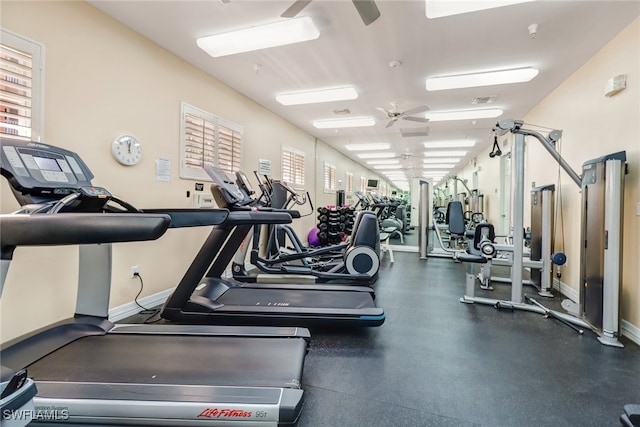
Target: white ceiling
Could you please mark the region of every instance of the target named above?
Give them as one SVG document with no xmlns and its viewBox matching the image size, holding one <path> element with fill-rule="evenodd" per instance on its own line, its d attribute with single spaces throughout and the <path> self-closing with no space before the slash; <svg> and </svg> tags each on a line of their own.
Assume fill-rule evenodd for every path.
<svg viewBox="0 0 640 427">
<path fill-rule="evenodd" d="M 473 109 L 471 101 L 474 97 L 498 96 L 496 102 L 489 106 L 504 109 L 503 118 L 521 118 L 573 73 L 627 25 L 640 15 L 640 1 L 537 1 L 432 20 L 426 18 L 424 0 L 377 0 L 381 17 L 369 26 L 364 25 L 351 1 L 315 0 L 297 16 L 310 16 L 319 28 L 321 37 L 312 41 L 212 59 L 196 46 L 196 38 L 222 32 L 277 21 L 293 1 L 210 0 L 206 1 L 88 1 L 94 6 L 146 37 L 367 167 L 360 159 L 343 148 L 349 143 L 390 142 L 396 154 L 412 153 L 402 164 L 411 177 L 419 174 L 411 167 L 421 165 L 424 140 L 475 138 L 479 143 L 458 166 L 461 167 L 493 142 L 491 130 L 497 119 L 429 123 L 429 137 L 401 137 L 400 128 L 420 127 L 424 124 L 402 120 L 387 129 L 387 118 L 376 107 L 388 109 L 396 102 L 400 111 L 426 104 L 432 111 Z M 426 77 L 532 65 L 541 71 L 530 83 L 430 92 L 425 91 Z M 357 100 L 299 106 L 283 106 L 274 100 L 277 93 L 333 87 L 353 84 L 359 93 Z M 350 109 L 351 116 L 375 116 L 375 127 L 344 129 L 315 129 L 312 120 L 338 118 L 334 110 Z M 536 38 L 529 37 L 528 26 L 538 24 Z M 544 123 L 550 127 L 562 128 L 562 123 Z M 394 69 L 388 65 L 397 60 L 402 64 Z"/>
</svg>

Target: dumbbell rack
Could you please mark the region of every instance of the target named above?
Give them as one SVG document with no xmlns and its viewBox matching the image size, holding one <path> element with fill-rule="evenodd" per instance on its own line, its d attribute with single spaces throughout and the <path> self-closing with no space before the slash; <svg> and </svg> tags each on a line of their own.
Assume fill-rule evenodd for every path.
<svg viewBox="0 0 640 427">
<path fill-rule="evenodd" d="M 317 209 L 318 215 L 317 220 L 318 236 L 321 246 L 334 245 L 342 242 L 345 236 L 351 234 L 354 222 L 355 214 L 355 209 L 351 207 L 342 207 L 329 206 L 325 207 L 321 207 Z"/>
</svg>

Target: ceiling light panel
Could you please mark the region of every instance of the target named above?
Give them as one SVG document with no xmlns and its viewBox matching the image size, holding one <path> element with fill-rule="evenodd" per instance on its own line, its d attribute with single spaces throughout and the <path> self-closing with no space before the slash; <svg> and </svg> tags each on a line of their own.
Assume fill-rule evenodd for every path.
<svg viewBox="0 0 640 427">
<path fill-rule="evenodd" d="M 432 91 L 487 86 L 527 82 L 531 80 L 538 75 L 539 71 L 531 67 L 524 67 L 526 68 L 509 69 L 467 74 L 426 78 L 426 91 Z"/>
<path fill-rule="evenodd" d="M 289 93 L 280 94 L 276 96 L 276 100 L 283 105 L 297 105 L 319 103 L 340 101 L 358 99 L 358 94 L 353 87 L 341 87 L 339 88 L 327 89 L 312 91 Z"/>
<path fill-rule="evenodd" d="M 423 159 L 423 163 L 426 164 L 454 163 L 454 164 L 459 162 L 461 158 L 451 157 L 438 157 L 434 158 L 429 158 Z"/>
<path fill-rule="evenodd" d="M 432 19 L 484 10 L 521 3 L 529 2 L 534 0 L 486 0 L 464 1 L 438 0 L 425 0 L 425 13 L 428 19 Z"/>
<path fill-rule="evenodd" d="M 425 114 L 426 118 L 433 122 L 442 121 L 469 120 L 491 118 L 496 118 L 503 114 L 503 110 L 495 108 L 493 109 L 465 110 L 445 111 L 430 111 Z"/>
<path fill-rule="evenodd" d="M 375 126 L 375 119 L 371 117 L 356 117 L 354 118 L 345 119 L 325 120 L 319 120 L 313 121 L 313 126 L 320 129 L 335 128 L 363 127 Z"/>
<path fill-rule="evenodd" d="M 375 164 L 374 169 L 382 170 L 401 169 L 403 168 L 403 166 L 398 164 L 399 165 L 376 165 Z"/>
<path fill-rule="evenodd" d="M 461 140 L 451 140 L 433 141 L 425 142 L 424 145 L 425 148 L 469 148 L 475 146 L 477 140 L 470 140 L 465 139 Z"/>
<path fill-rule="evenodd" d="M 292 19 L 288 19 L 274 23 L 252 27 L 205 37 L 198 38 L 196 42 L 199 47 L 213 57 L 218 57 L 296 43 L 316 39 L 321 35 L 309 16 Z"/>
<path fill-rule="evenodd" d="M 370 160 L 366 161 L 367 164 L 372 165 L 385 165 L 394 164 L 398 164 L 401 162 L 397 159 L 382 159 L 378 160 Z"/>
<path fill-rule="evenodd" d="M 456 166 L 454 165 L 456 164 L 445 164 L 439 163 L 441 164 L 425 164 L 424 163 L 423 168 L 428 169 L 450 169 Z"/>
<path fill-rule="evenodd" d="M 349 151 L 361 151 L 382 150 L 388 150 L 392 146 L 388 143 L 370 143 L 368 144 L 348 144 L 345 148 Z"/>
<path fill-rule="evenodd" d="M 395 153 L 390 153 L 386 152 L 388 153 L 363 153 L 356 155 L 360 158 L 365 159 L 387 159 L 392 158 L 396 156 Z"/>
<path fill-rule="evenodd" d="M 461 150 L 447 150 L 443 151 L 437 150 L 439 151 L 430 151 L 424 152 L 424 156 L 427 157 L 464 157 L 467 153 L 467 151 Z"/>
</svg>

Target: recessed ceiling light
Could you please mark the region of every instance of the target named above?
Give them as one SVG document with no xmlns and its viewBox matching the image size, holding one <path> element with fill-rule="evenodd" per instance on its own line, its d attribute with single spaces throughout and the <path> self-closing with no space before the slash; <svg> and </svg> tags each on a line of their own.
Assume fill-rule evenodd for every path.
<svg viewBox="0 0 640 427">
<path fill-rule="evenodd" d="M 433 141 L 425 142 L 424 145 L 425 148 L 467 148 L 475 146 L 477 140 L 462 139 L 464 140 L 449 140 Z"/>
<path fill-rule="evenodd" d="M 501 70 L 459 75 L 435 77 L 426 79 L 426 90 L 432 91 L 496 85 L 505 84 L 527 82 L 533 79 L 540 72 L 536 69 L 531 67 Z"/>
<path fill-rule="evenodd" d="M 382 170 L 401 169 L 403 168 L 403 166 L 398 164 L 399 165 L 376 165 L 375 164 L 374 169 Z"/>
<path fill-rule="evenodd" d="M 379 159 L 392 158 L 396 156 L 395 153 L 361 153 L 363 154 L 358 154 L 357 156 L 363 159 Z"/>
<path fill-rule="evenodd" d="M 397 159 L 384 159 L 382 160 L 370 160 L 366 161 L 367 164 L 374 165 L 379 164 L 377 165 L 388 164 L 398 164 L 401 162 Z"/>
<path fill-rule="evenodd" d="M 313 121 L 313 126 L 320 129 L 335 128 L 362 127 L 375 126 L 375 119 L 371 117 L 354 117 L 356 118 L 342 119 L 320 120 Z"/>
<path fill-rule="evenodd" d="M 442 164 L 425 164 L 424 163 L 423 168 L 428 169 L 439 169 L 437 168 L 446 169 L 450 169 L 454 167 L 456 165 L 452 164 L 444 164 L 440 163 Z"/>
<path fill-rule="evenodd" d="M 428 164 L 449 163 L 458 163 L 460 160 L 460 158 L 454 157 L 439 157 L 435 158 L 429 158 L 423 159 L 423 163 Z"/>
<path fill-rule="evenodd" d="M 430 111 L 425 114 L 426 118 L 433 122 L 440 121 L 467 120 L 490 118 L 495 118 L 503 114 L 503 110 L 495 108 L 493 109 L 465 110 L 449 111 Z"/>
<path fill-rule="evenodd" d="M 424 152 L 424 156 L 427 157 L 464 157 L 467 153 L 467 151 L 461 150 L 448 150 L 446 151 L 430 151 Z"/>
<path fill-rule="evenodd" d="M 321 90 L 300 92 L 291 93 L 287 93 L 276 95 L 276 100 L 283 105 L 296 105 L 329 102 L 358 99 L 358 94 L 353 87 L 341 87 L 339 88 L 325 89 Z"/>
<path fill-rule="evenodd" d="M 217 57 L 301 42 L 316 39 L 321 35 L 309 16 L 292 19 L 287 19 L 274 23 L 252 27 L 215 35 L 198 38 L 196 42 L 199 47 L 213 57 Z"/>
<path fill-rule="evenodd" d="M 464 1 L 425 0 L 425 13 L 427 18 L 431 19 L 454 15 L 472 12 L 489 9 L 521 3 L 528 2 L 534 0 L 498 0 Z"/>
<path fill-rule="evenodd" d="M 390 143 L 369 143 L 367 144 L 348 144 L 345 148 L 349 151 L 359 151 L 380 150 L 386 150 L 390 148 Z"/>
</svg>

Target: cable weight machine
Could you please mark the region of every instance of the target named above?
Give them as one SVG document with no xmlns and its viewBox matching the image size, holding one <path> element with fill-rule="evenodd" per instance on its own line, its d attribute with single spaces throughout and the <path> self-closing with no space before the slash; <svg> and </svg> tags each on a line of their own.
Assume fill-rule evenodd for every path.
<svg viewBox="0 0 640 427">
<path fill-rule="evenodd" d="M 623 190 L 626 170 L 626 152 L 618 152 L 585 162 L 583 166 L 583 175 L 579 176 L 561 156 L 554 146 L 562 136 L 562 130 L 552 130 L 546 137 L 536 131 L 523 128 L 524 121 L 508 119 L 497 122 L 495 130 L 499 136 L 511 132 L 515 138 L 512 153 L 512 189 L 513 245 L 500 245 L 500 250 L 508 250 L 512 255 L 510 278 L 512 284 L 510 300 L 500 300 L 474 296 L 472 288 L 460 300 L 461 302 L 488 304 L 497 308 L 516 309 L 534 312 L 557 319 L 580 332 L 584 329 L 592 330 L 599 336 L 598 340 L 605 345 L 619 347 L 623 346 L 619 341 L 619 298 L 621 282 Z M 523 296 L 523 258 L 524 234 L 523 221 L 525 186 L 524 177 L 524 156 L 527 136 L 537 139 L 582 191 L 582 215 L 580 269 L 580 295 L 578 303 L 566 300 L 561 304 L 570 314 L 550 310 L 530 298 Z"/>
</svg>

